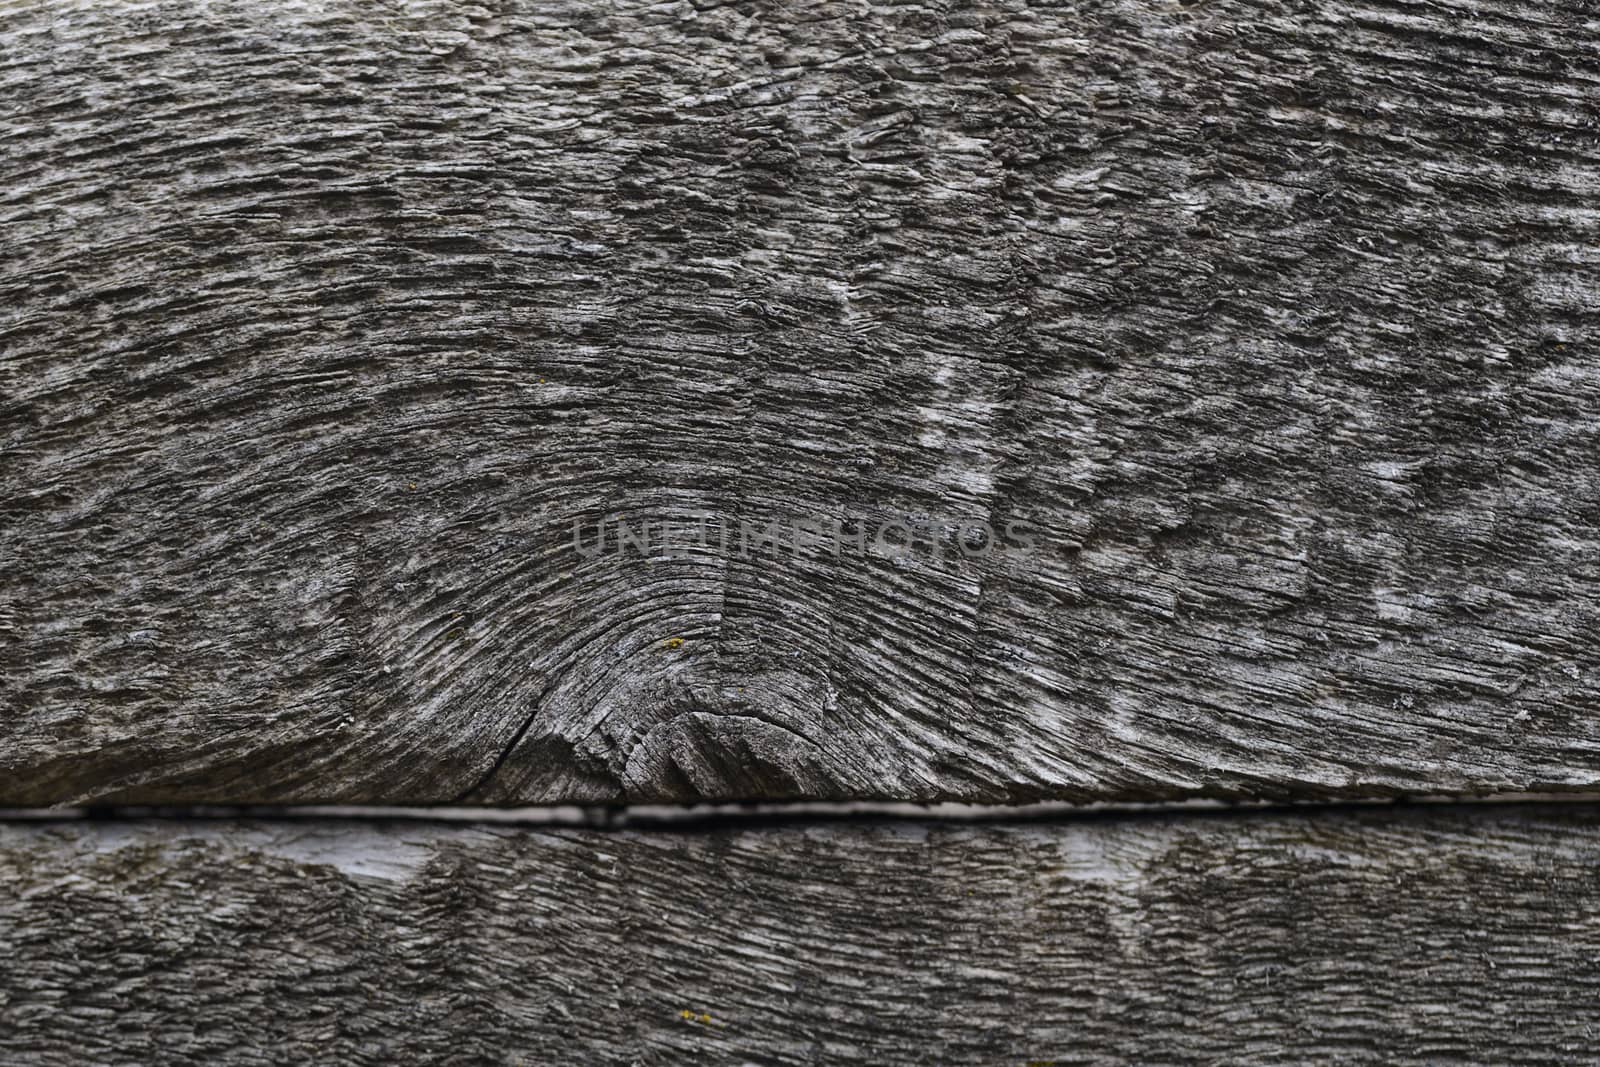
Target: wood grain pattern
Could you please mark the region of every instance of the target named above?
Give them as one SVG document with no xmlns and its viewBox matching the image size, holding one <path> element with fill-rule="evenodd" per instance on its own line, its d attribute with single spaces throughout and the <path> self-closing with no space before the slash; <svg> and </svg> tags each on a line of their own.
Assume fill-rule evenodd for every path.
<svg viewBox="0 0 1600 1067">
<path fill-rule="evenodd" d="M 0 1057 L 10 1064 L 642 1064 L 838 1065 L 1595 1063 L 1600 1019 L 1600 818 L 1594 810 L 1477 810 L 1097 819 L 1035 825 L 823 824 L 622 833 L 312 822 L 0 825 Z"/>
<path fill-rule="evenodd" d="M 988 800 L 1343 796 L 1594 788 L 1600 784 L 1600 482 L 1597 478 L 1600 28 L 1586 5 L 1539 0 L 1098 0 L 1091 2 L 680 4 L 261 2 L 11 2 L 0 10 L 0 804 L 234 801 L 600 803 L 794 797 Z M 672 559 L 575 552 L 570 533 L 612 514 L 640 523 L 709 515 L 733 529 L 783 516 L 1032 525 L 1034 548 L 967 559 L 946 534 L 940 553 L 787 556 L 707 548 Z"/>
</svg>

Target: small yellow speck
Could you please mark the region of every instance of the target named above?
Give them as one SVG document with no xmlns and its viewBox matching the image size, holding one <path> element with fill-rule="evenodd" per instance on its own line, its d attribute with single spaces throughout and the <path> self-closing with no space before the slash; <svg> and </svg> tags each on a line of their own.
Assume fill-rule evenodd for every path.
<svg viewBox="0 0 1600 1067">
<path fill-rule="evenodd" d="M 703 1024 L 710 1024 L 712 1020 L 709 1014 L 702 1013 L 697 1020 Z"/>
<path fill-rule="evenodd" d="M 407 488 L 411 491 L 415 491 L 416 487 L 416 483 L 410 483 Z"/>
<path fill-rule="evenodd" d="M 669 650 L 675 650 L 682 647 L 684 643 L 684 639 L 679 637 L 668 638 L 664 643 L 665 647 Z"/>
</svg>

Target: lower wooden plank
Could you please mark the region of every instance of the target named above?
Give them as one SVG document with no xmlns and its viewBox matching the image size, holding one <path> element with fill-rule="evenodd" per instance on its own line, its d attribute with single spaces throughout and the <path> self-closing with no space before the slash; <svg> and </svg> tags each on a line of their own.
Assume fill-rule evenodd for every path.
<svg viewBox="0 0 1600 1067">
<path fill-rule="evenodd" d="M 1551 1063 L 1595 1060 L 1600 1009 L 1600 815 L 1595 808 L 1517 806 L 1073 819 L 1043 823 L 803 822 L 642 832 L 335 821 L 13 824 L 0 826 L 0 1061 L 9 1064 L 650 1064 Z"/>
</svg>

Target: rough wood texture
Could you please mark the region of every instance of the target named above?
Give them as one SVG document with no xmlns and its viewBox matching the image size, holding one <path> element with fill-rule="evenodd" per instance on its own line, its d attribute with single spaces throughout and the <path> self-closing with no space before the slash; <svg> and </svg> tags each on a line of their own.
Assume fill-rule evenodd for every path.
<svg viewBox="0 0 1600 1067">
<path fill-rule="evenodd" d="M 1535 1064 L 1600 1062 L 1600 815 L 1492 809 L 1471 811 L 1098 820 L 1033 826 L 807 825 L 662 833 L 498 830 L 326 823 L 0 826 L 0 1058 L 14 1065 L 353 1064 L 1028 1064 Z"/>
<path fill-rule="evenodd" d="M 1559 790 L 1598 785 L 1600 363 L 1593 349 L 1600 262 L 1600 27 L 1589 5 L 1525 0 L 1181 2 L 668 4 L 127 3 L 0 4 L 0 803 L 245 801 L 600 802 L 782 797 L 1004 800 Z M 726 528 L 786 516 L 1032 524 L 1032 551 L 788 557 L 709 548 L 673 560 L 575 552 L 570 529 L 614 513 L 636 523 L 710 514 Z"/>
</svg>

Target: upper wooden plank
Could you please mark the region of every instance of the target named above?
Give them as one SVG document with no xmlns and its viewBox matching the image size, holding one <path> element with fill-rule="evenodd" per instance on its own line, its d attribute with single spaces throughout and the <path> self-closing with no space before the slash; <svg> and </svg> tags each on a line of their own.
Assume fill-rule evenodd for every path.
<svg viewBox="0 0 1600 1067">
<path fill-rule="evenodd" d="M 108 801 L 602 802 L 809 796 L 932 799 L 1291 797 L 1598 786 L 1600 364 L 1592 342 L 1600 284 L 1600 26 L 1582 5 L 1516 2 L 982 4 L 955 12 L 901 4 L 694 5 L 222 3 L 6 3 L 0 24 L 0 804 Z M 947 532 L 908 551 L 739 549 L 741 528 L 786 519 L 976 524 L 1032 536 L 968 558 Z M 710 544 L 630 549 L 586 553 L 606 516 L 633 525 L 706 517 Z"/>
</svg>

